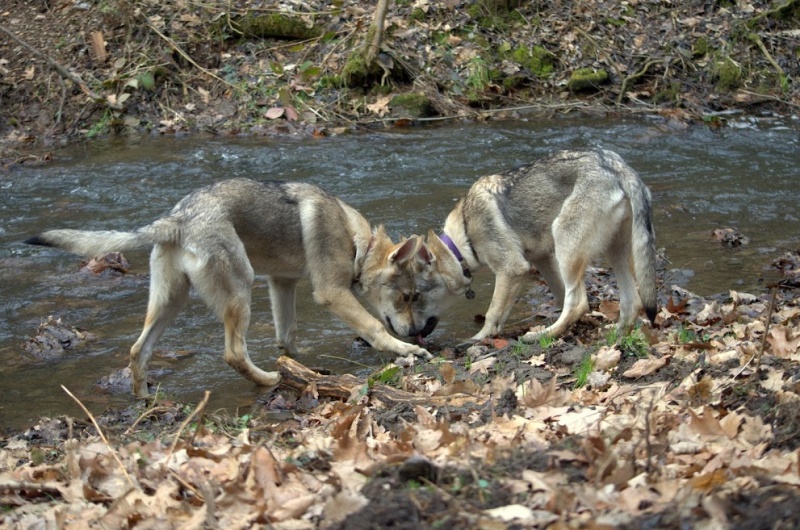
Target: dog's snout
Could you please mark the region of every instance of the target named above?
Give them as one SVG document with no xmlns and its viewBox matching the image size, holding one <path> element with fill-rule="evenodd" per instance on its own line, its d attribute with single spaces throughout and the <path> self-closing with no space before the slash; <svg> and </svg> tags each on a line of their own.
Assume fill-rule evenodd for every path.
<svg viewBox="0 0 800 530">
<path fill-rule="evenodd" d="M 432 333 L 437 325 L 439 320 L 437 317 L 429 317 L 426 321 L 424 325 L 420 330 L 414 327 L 409 331 L 409 336 L 417 336 L 426 337 Z"/>
</svg>

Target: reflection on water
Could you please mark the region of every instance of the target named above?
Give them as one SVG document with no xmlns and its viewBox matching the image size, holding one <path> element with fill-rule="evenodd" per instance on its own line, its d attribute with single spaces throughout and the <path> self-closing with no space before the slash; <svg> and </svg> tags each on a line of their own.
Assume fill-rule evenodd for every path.
<svg viewBox="0 0 800 530">
<path fill-rule="evenodd" d="M 703 127 L 672 129 L 662 121 L 562 121 L 481 124 L 397 131 L 314 140 L 247 138 L 145 138 L 96 141 L 57 152 L 49 166 L 23 169 L 2 176 L 0 268 L 2 272 L 0 327 L 0 426 L 19 426 L 42 415 L 81 414 L 59 387 L 63 384 L 97 411 L 113 400 L 128 404 L 129 396 L 110 397 L 96 392 L 95 381 L 127 363 L 127 352 L 140 331 L 147 298 L 147 253 L 128 254 L 134 274 L 121 280 L 88 277 L 76 272 L 81 259 L 53 249 L 25 247 L 18 242 L 45 228 L 131 229 L 149 223 L 191 190 L 222 179 L 240 176 L 310 181 L 321 186 L 360 210 L 374 224 L 385 224 L 393 237 L 440 227 L 453 203 L 479 175 L 524 164 L 555 149 L 601 147 L 617 151 L 638 171 L 654 193 L 656 238 L 674 268 L 691 271 L 687 287 L 703 295 L 733 289 L 759 291 L 765 266 L 780 249 L 797 247 L 800 194 L 798 122 L 742 122 L 740 127 L 712 131 Z M 181 352 L 176 358 L 155 358 L 151 365 L 165 391 L 181 399 L 197 399 L 204 389 L 212 390 L 214 405 L 233 409 L 251 404 L 261 392 L 222 362 L 222 327 L 198 301 L 183 312 L 158 344 L 163 353 Z M 303 284 L 298 299 L 300 362 L 354 373 L 390 360 L 371 350 L 352 346 L 353 332 L 311 302 L 309 285 Z M 97 341 L 69 352 L 62 361 L 31 363 L 19 346 L 50 313 L 97 335 Z M 270 370 L 276 357 L 266 281 L 259 280 L 253 294 L 253 318 L 247 341 L 255 363 Z M 485 312 L 491 293 L 492 277 L 481 273 L 476 279 L 478 297 L 455 307 L 431 338 L 435 341 L 457 340 L 474 334 L 473 315 Z M 752 239 L 748 247 L 728 250 L 709 240 L 712 229 L 733 226 Z M 518 317 L 525 317 L 533 300 L 517 304 Z"/>
</svg>

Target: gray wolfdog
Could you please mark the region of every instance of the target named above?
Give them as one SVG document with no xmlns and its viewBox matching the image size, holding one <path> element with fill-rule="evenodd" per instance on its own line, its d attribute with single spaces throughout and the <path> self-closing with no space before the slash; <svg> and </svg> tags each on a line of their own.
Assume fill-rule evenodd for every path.
<svg viewBox="0 0 800 530">
<path fill-rule="evenodd" d="M 245 338 L 250 319 L 251 290 L 255 273 L 267 275 L 278 347 L 289 353 L 296 353 L 295 291 L 299 279 L 310 278 L 315 301 L 326 307 L 378 350 L 430 358 L 425 348 L 396 339 L 359 302 L 353 294 L 361 295 L 372 305 L 389 328 L 399 336 L 427 336 L 437 324 L 434 318 L 424 322 L 414 318 L 415 281 L 422 241 L 413 237 L 395 245 L 381 226 L 373 231 L 364 216 L 337 198 L 308 183 L 259 182 L 239 177 L 206 187 L 187 195 L 165 216 L 133 232 L 107 231 L 53 230 L 28 239 L 26 243 L 60 248 L 80 255 L 93 256 L 110 252 L 153 247 L 150 259 L 151 276 L 148 308 L 142 333 L 129 352 L 134 395 L 147 396 L 146 367 L 158 339 L 186 302 L 191 286 L 225 325 L 225 361 L 248 379 L 260 385 L 275 386 L 281 378 L 277 372 L 264 372 L 250 361 Z"/>
<path fill-rule="evenodd" d="M 655 279 L 655 239 L 651 216 L 651 193 L 632 168 L 616 153 L 607 150 L 560 151 L 522 168 L 480 178 L 447 217 L 441 237 L 430 231 L 420 251 L 426 255 L 426 265 L 419 280 L 424 292 L 417 302 L 420 315 L 436 320 L 448 295 L 474 295 L 470 288 L 470 270 L 487 265 L 496 276 L 494 291 L 482 329 L 471 339 L 478 340 L 498 334 L 506 321 L 524 280 L 535 267 L 543 277 L 562 311 L 558 319 L 542 331 L 525 333 L 522 341 L 532 341 L 543 335 L 554 337 L 563 333 L 589 309 L 584 277 L 587 266 L 594 257 L 608 257 L 615 273 L 620 293 L 620 316 L 617 329 L 627 333 L 643 307 L 652 322 L 657 310 Z"/>
</svg>

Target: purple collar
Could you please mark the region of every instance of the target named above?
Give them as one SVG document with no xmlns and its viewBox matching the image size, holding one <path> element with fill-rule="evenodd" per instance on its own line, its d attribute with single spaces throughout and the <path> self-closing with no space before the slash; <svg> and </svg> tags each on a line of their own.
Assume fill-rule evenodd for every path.
<svg viewBox="0 0 800 530">
<path fill-rule="evenodd" d="M 455 244 L 450 237 L 443 233 L 439 237 L 440 239 L 449 249 L 455 256 L 458 261 L 461 262 L 463 261 L 463 257 Z"/>
</svg>

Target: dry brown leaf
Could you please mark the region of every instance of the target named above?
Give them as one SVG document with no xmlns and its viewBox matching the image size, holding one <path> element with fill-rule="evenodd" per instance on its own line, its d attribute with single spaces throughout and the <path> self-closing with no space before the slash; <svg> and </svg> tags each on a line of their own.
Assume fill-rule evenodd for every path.
<svg viewBox="0 0 800 530">
<path fill-rule="evenodd" d="M 445 362 L 440 366 L 439 370 L 446 384 L 451 384 L 454 382 L 456 375 L 456 371 L 451 362 Z"/>
<path fill-rule="evenodd" d="M 472 363 L 469 369 L 469 373 L 472 374 L 478 373 L 487 374 L 489 369 L 496 361 L 496 357 L 489 357 Z"/>
<path fill-rule="evenodd" d="M 666 365 L 669 359 L 668 355 L 663 357 L 640 359 L 633 364 L 628 370 L 623 373 L 623 376 L 629 378 L 639 378 L 653 373 Z"/>
<path fill-rule="evenodd" d="M 615 300 L 602 300 L 599 305 L 599 310 L 607 320 L 612 321 L 617 321 L 620 313 L 619 302 Z"/>
<path fill-rule="evenodd" d="M 594 368 L 598 370 L 604 371 L 613 369 L 618 365 L 621 358 L 621 351 L 615 346 L 607 346 L 603 345 L 593 357 Z"/>
<path fill-rule="evenodd" d="M 800 333 L 792 333 L 788 327 L 782 325 L 778 325 L 772 327 L 766 340 L 770 343 L 771 349 L 774 355 L 780 358 L 789 359 L 798 353 L 798 349 L 800 349 Z M 791 334 L 795 335 L 792 339 L 789 338 Z"/>
</svg>

